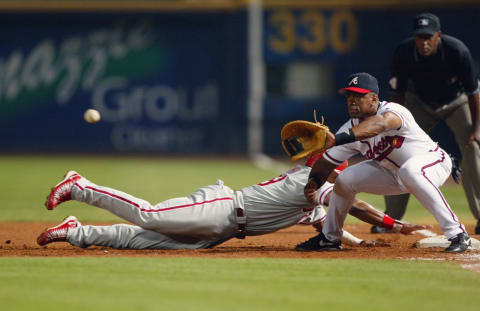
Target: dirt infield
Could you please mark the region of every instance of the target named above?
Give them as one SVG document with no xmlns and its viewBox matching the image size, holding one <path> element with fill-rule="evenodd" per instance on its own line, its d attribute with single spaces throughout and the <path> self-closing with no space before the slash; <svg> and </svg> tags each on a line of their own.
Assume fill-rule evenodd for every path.
<svg viewBox="0 0 480 311">
<path fill-rule="evenodd" d="M 67 243 L 56 243 L 41 247 L 36 244 L 35 240 L 37 236 L 44 228 L 54 225 L 50 223 L 0 223 L 0 257 L 21 257 L 28 256 L 51 257 L 76 257 L 80 256 L 103 257 L 181 257 L 185 256 L 231 258 L 265 257 L 274 258 L 339 258 L 384 259 L 424 260 L 455 261 L 465 267 L 480 273 L 480 252 L 471 251 L 461 254 L 445 254 L 441 248 L 421 249 L 415 248 L 414 244 L 425 236 L 417 234 L 406 236 L 399 234 L 369 234 L 369 226 L 362 224 L 347 225 L 346 229 L 352 233 L 364 239 L 380 239 L 388 243 L 389 247 L 376 247 L 344 246 L 344 251 L 330 252 L 299 252 L 293 250 L 295 245 L 313 236 L 315 232 L 310 226 L 296 226 L 267 235 L 250 237 L 243 240 L 233 239 L 212 249 L 192 250 L 117 250 L 105 247 L 91 247 L 83 249 L 72 246 Z M 473 233 L 473 225 L 469 225 L 466 230 Z M 440 228 L 434 227 L 433 232 L 440 233 Z"/>
</svg>

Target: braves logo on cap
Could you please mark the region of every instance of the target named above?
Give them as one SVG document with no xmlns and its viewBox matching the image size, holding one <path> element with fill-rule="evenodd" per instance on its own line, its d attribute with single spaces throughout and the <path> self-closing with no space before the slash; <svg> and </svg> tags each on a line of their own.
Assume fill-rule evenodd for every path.
<svg viewBox="0 0 480 311">
<path fill-rule="evenodd" d="M 339 93 L 343 94 L 347 91 L 363 94 L 366 94 L 372 92 L 378 94 L 379 92 L 378 83 L 375 77 L 367 73 L 356 73 L 351 75 L 347 79 L 347 87 L 340 89 Z"/>
<path fill-rule="evenodd" d="M 418 25 L 421 26 L 428 26 L 429 24 L 429 20 L 427 19 L 419 19 L 418 21 Z"/>
</svg>

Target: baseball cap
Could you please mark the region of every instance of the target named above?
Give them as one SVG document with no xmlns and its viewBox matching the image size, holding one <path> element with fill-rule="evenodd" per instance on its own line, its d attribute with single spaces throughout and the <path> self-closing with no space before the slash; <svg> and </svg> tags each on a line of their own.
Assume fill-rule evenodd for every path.
<svg viewBox="0 0 480 311">
<path fill-rule="evenodd" d="M 366 94 L 371 92 L 379 94 L 379 88 L 378 83 L 376 78 L 371 75 L 367 73 L 357 73 L 350 75 L 347 79 L 347 87 L 340 89 L 338 93 L 343 94 L 347 91 L 349 91 L 362 94 Z"/>
<path fill-rule="evenodd" d="M 424 13 L 417 15 L 414 19 L 414 34 L 425 34 L 432 35 L 436 33 L 437 32 L 441 31 L 440 22 L 439 18 L 435 15 L 431 13 Z"/>
</svg>

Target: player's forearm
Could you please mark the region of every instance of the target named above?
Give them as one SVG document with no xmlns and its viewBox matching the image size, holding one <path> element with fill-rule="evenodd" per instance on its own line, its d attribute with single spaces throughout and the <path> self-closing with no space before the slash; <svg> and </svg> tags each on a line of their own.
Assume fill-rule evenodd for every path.
<svg viewBox="0 0 480 311">
<path fill-rule="evenodd" d="M 370 138 L 378 135 L 388 129 L 388 126 L 382 116 L 373 116 L 367 118 L 356 126 L 352 128 L 356 141 Z"/>
<path fill-rule="evenodd" d="M 310 173 L 309 175 L 309 179 L 313 179 L 317 185 L 317 187 L 319 187 L 323 185 L 328 178 L 328 177 L 335 168 L 336 166 L 335 164 L 331 163 L 326 160 L 322 158 L 317 161 L 312 168 Z"/>
<path fill-rule="evenodd" d="M 371 224 L 380 226 L 382 223 L 385 214 L 381 212 L 374 208 L 369 204 L 365 202 L 358 199 L 355 199 L 351 209 L 349 210 L 349 214 L 363 221 Z"/>
<path fill-rule="evenodd" d="M 365 222 L 369 223 L 373 225 L 382 227 L 399 232 L 403 226 L 403 222 L 394 219 L 380 211 L 374 208 L 374 207 L 367 203 L 356 198 L 352 207 L 349 212 L 349 214 Z"/>
</svg>

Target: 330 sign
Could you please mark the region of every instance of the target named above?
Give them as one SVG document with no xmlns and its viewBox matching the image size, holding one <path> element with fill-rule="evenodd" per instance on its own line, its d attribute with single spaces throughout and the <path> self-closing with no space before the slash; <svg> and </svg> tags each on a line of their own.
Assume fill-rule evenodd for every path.
<svg viewBox="0 0 480 311">
<path fill-rule="evenodd" d="M 349 11 L 336 11 L 328 16 L 324 13 L 319 11 L 302 11 L 297 14 L 290 11 L 273 11 L 267 18 L 267 26 L 269 29 L 267 37 L 267 43 L 268 47 L 272 52 L 280 54 L 288 54 L 293 52 L 297 49 L 306 54 L 318 54 L 324 52 L 329 46 L 335 53 L 344 54 L 350 52 L 356 45 L 358 37 L 358 25 L 357 20 L 353 13 Z"/>
</svg>

